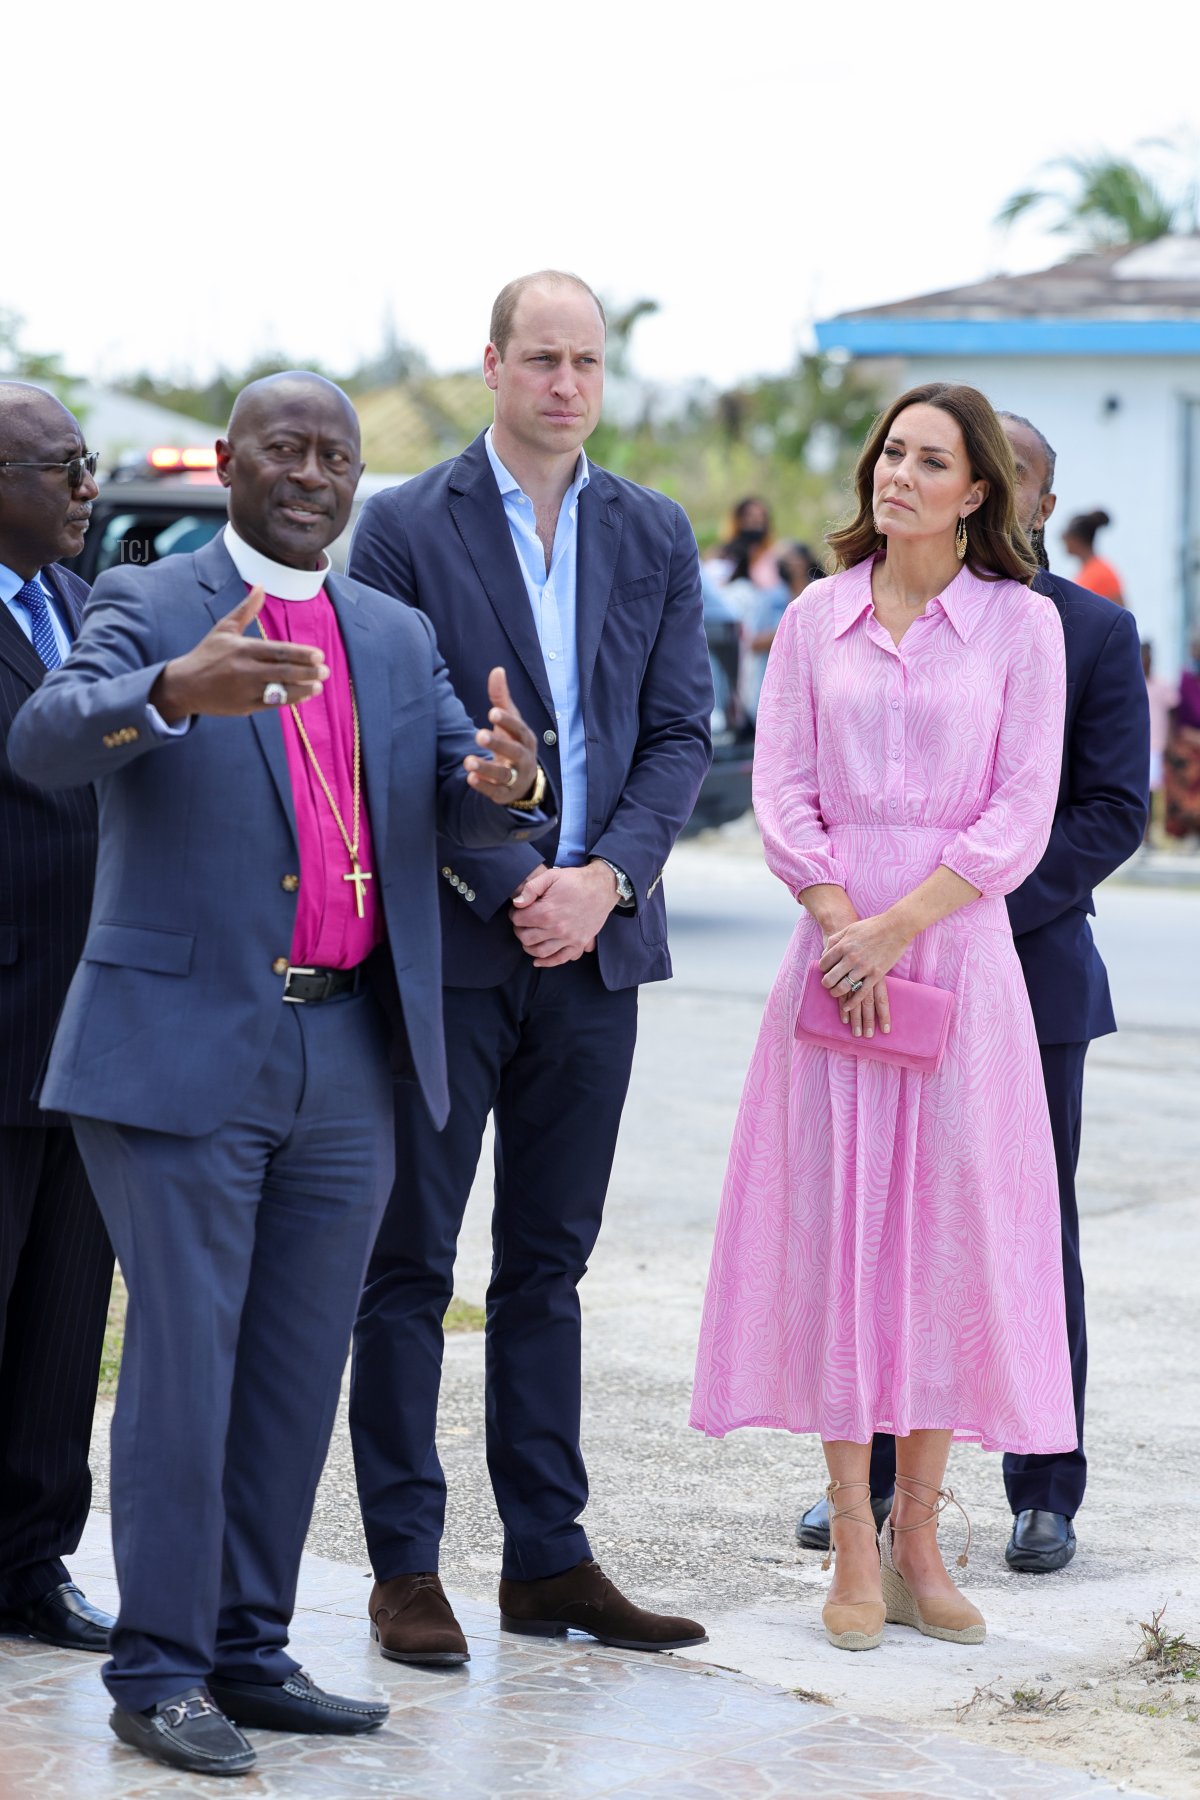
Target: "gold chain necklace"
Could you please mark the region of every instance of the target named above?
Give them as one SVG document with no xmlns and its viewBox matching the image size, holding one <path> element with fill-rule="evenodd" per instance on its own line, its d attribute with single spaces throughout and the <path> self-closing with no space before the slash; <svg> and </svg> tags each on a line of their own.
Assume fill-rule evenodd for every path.
<svg viewBox="0 0 1200 1800">
<path fill-rule="evenodd" d="M 372 873 L 361 869 L 358 856 L 361 818 L 361 742 L 359 718 L 353 681 L 347 672 L 353 723 L 353 837 L 348 833 L 336 800 L 320 764 L 301 718 L 299 708 L 295 703 L 289 702 L 289 710 L 295 723 L 298 734 L 327 801 L 351 862 L 351 872 L 342 876 L 343 881 L 354 882 L 356 911 L 358 919 L 364 918 L 364 884 L 373 879 Z M 272 641 L 257 617 L 255 622 L 264 641 Z"/>
</svg>

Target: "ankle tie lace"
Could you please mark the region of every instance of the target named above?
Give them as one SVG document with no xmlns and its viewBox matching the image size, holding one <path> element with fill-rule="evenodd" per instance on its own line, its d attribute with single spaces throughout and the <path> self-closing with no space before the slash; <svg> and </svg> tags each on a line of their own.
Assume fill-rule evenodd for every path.
<svg viewBox="0 0 1200 1800">
<path fill-rule="evenodd" d="M 825 1491 L 829 1513 L 830 1529 L 829 1547 L 822 1561 L 822 1569 L 828 1571 L 832 1565 L 834 1550 L 832 1530 L 835 1520 L 848 1519 L 868 1525 L 875 1536 L 876 1530 L 874 1518 L 869 1511 L 871 1492 L 869 1482 L 849 1482 L 831 1481 Z M 838 1507 L 835 1497 L 838 1493 L 855 1488 L 864 1490 L 865 1499 L 846 1507 Z M 863 1505 L 868 1505 L 868 1516 L 864 1518 L 861 1511 Z"/>
<path fill-rule="evenodd" d="M 896 1525 L 893 1520 L 889 1521 L 893 1535 L 926 1528 L 932 1519 L 935 1524 L 935 1532 L 942 1513 L 951 1505 L 955 1506 L 962 1516 L 967 1528 L 967 1540 L 965 1548 L 956 1559 L 957 1567 L 964 1568 L 968 1566 L 972 1534 L 971 1522 L 968 1515 L 951 1488 L 941 1488 L 909 1475 L 903 1480 L 925 1488 L 935 1496 L 932 1502 L 915 1493 L 897 1477 L 895 1484 L 896 1490 L 909 1500 L 928 1509 L 930 1517 L 914 1525 Z"/>
</svg>

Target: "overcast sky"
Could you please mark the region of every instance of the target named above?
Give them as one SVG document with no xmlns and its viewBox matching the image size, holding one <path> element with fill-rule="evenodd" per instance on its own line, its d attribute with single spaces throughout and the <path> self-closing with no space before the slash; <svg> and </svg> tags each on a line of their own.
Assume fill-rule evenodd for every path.
<svg viewBox="0 0 1200 1800">
<path fill-rule="evenodd" d="M 26 348 L 61 351 L 73 371 L 105 379 L 139 367 L 203 371 L 269 350 L 345 368 L 378 347 L 386 317 L 441 370 L 477 363 L 493 294 L 511 275 L 546 264 L 576 269 L 613 302 L 653 296 L 662 312 L 639 327 L 634 365 L 656 381 L 704 375 L 720 383 L 787 366 L 817 316 L 1061 258 L 1062 241 L 1031 227 L 1006 236 L 990 225 L 999 204 L 1051 157 L 1196 129 L 1200 84 L 1196 21 L 1187 4 L 914 5 L 911 0 L 832 5 L 608 0 L 602 7 L 464 0 L 421 7 L 339 4 L 171 6 L 116 2 L 87 10 L 11 7 L 5 21 L 4 234 L 0 303 L 24 315 Z"/>
</svg>

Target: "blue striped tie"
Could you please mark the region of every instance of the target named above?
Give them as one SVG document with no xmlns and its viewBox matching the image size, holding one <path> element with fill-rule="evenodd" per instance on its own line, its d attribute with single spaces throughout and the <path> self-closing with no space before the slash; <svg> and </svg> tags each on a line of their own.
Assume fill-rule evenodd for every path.
<svg viewBox="0 0 1200 1800">
<path fill-rule="evenodd" d="M 14 598 L 28 609 L 31 621 L 33 647 L 48 671 L 60 667 L 63 659 L 60 655 L 46 596 L 35 577 L 25 583 Z"/>
</svg>

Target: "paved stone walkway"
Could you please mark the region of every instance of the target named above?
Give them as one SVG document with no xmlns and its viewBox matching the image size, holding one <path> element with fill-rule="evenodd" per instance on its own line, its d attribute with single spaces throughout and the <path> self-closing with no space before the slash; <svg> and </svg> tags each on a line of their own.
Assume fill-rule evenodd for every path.
<svg viewBox="0 0 1200 1800">
<path fill-rule="evenodd" d="M 393 1709 L 388 1726 L 369 1737 L 345 1740 L 251 1733 L 260 1757 L 257 1770 L 231 1789 L 239 1795 L 294 1800 L 504 1800 L 510 1796 L 579 1800 L 618 1795 L 625 1800 L 872 1800 L 875 1796 L 944 1797 L 949 1800 L 1103 1800 L 1123 1791 L 1081 1773 L 959 1742 L 952 1737 L 799 1701 L 790 1694 L 702 1664 L 603 1650 L 583 1638 L 543 1641 L 501 1634 L 495 1608 L 455 1602 L 473 1653 L 469 1668 L 438 1673 L 387 1664 L 371 1649 L 363 1616 L 370 1578 L 345 1565 L 309 1556 L 303 1570 L 292 1648 L 320 1684 L 354 1693 L 387 1695 Z M 0 1638 L 0 1800 L 153 1800 L 213 1793 L 214 1781 L 171 1773 L 119 1744 L 107 1726 L 108 1705 L 98 1679 L 99 1659 L 56 1652 L 25 1638 Z M 116 1601 L 105 1516 L 95 1514 L 71 1571 L 98 1604 Z"/>
</svg>

